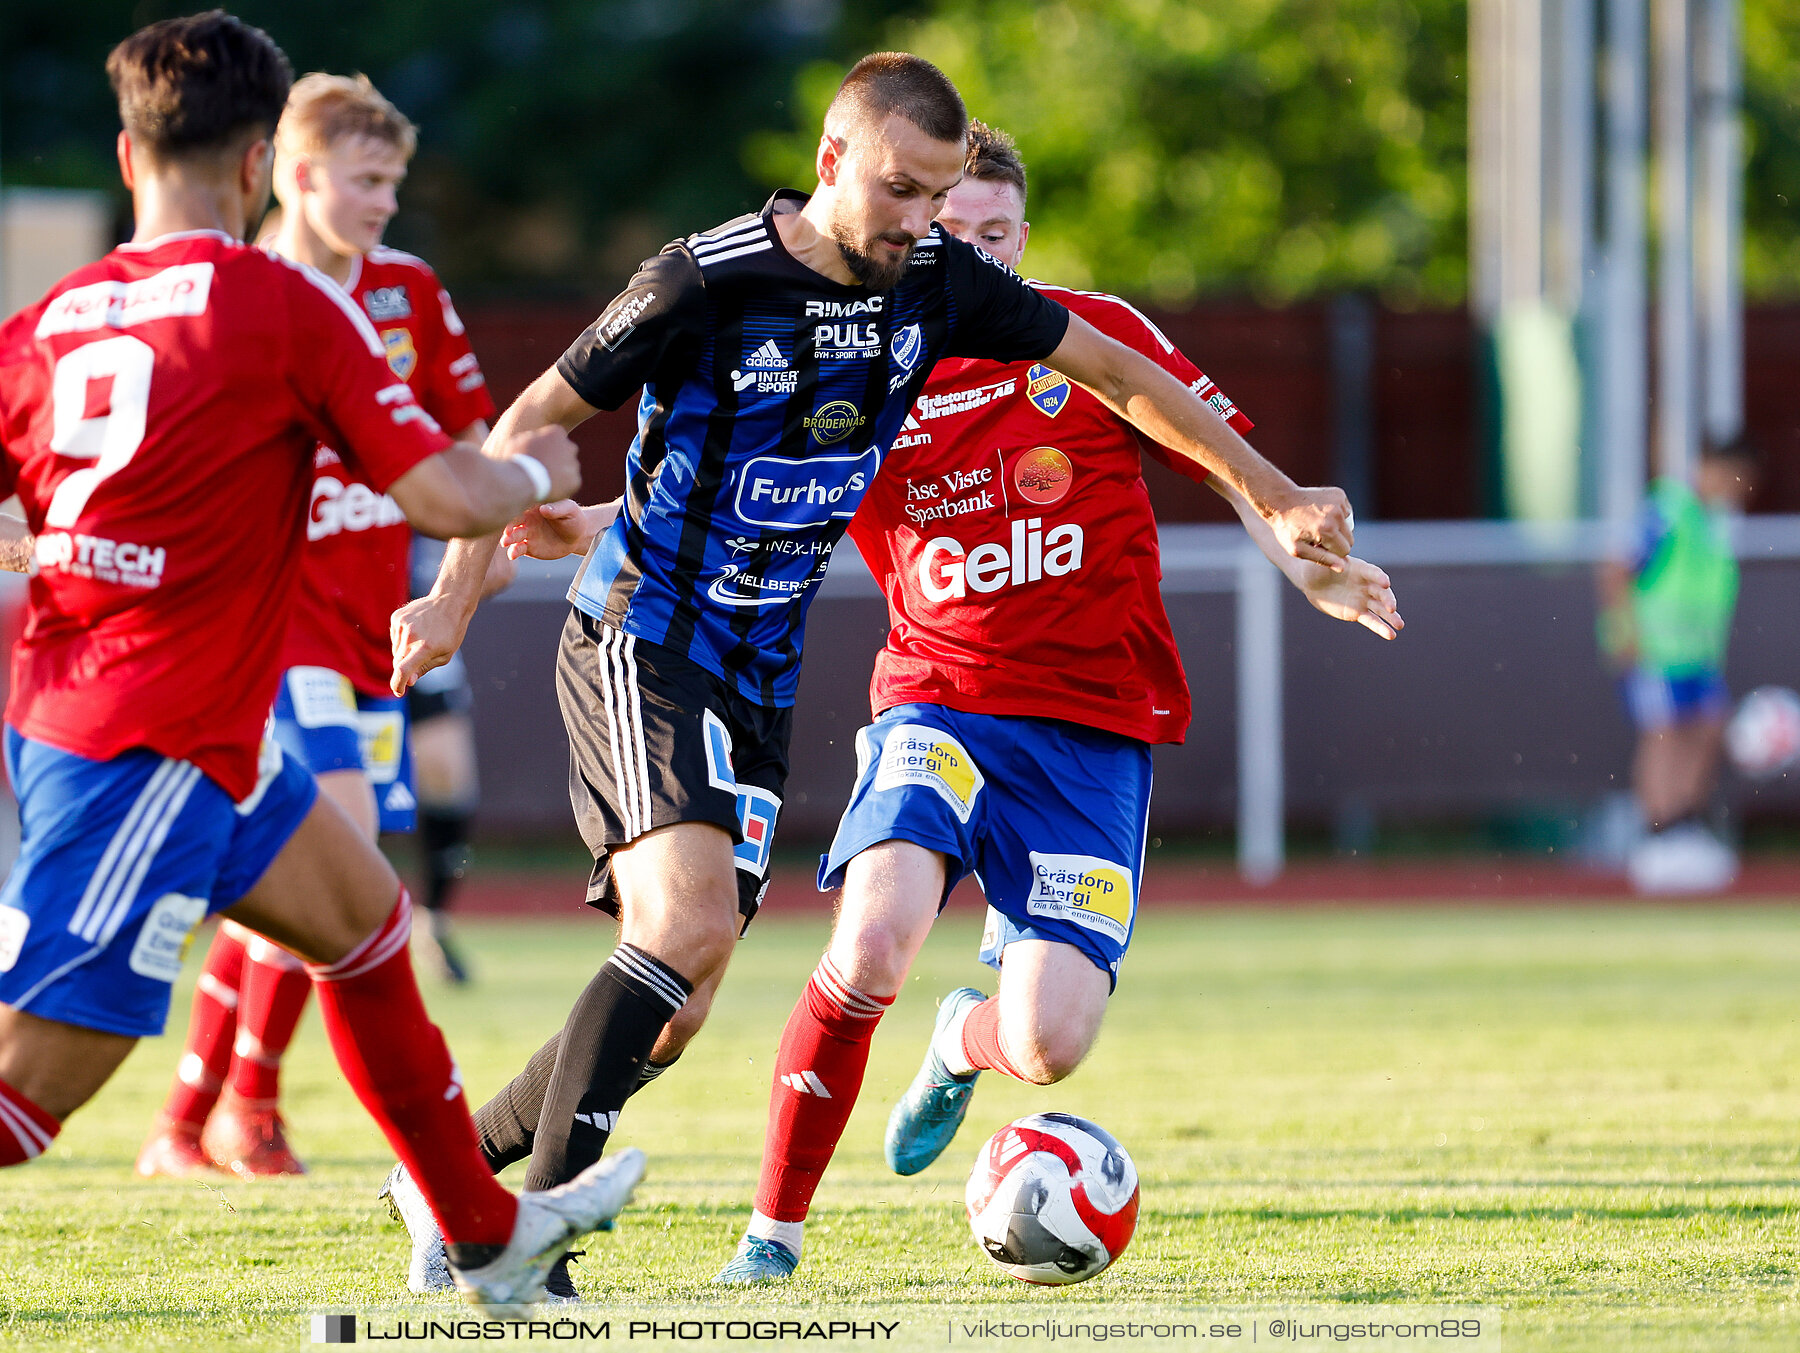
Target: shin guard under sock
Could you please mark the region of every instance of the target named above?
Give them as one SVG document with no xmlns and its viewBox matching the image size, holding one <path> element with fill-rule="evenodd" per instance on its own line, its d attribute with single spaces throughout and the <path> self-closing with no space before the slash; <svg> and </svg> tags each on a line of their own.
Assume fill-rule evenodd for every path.
<svg viewBox="0 0 1800 1353">
<path fill-rule="evenodd" d="M 542 1190 L 565 1182 L 599 1159 L 624 1103 L 641 1080 L 643 1066 L 662 1031 L 692 993 L 693 985 L 669 966 L 635 945 L 621 943 L 578 999 L 564 1028 L 534 1138 L 526 1190 Z"/>
<path fill-rule="evenodd" d="M 875 1027 L 895 997 L 873 997 L 846 984 L 827 955 L 813 973 L 784 1030 L 778 1051 L 756 1205 L 757 1212 L 779 1223 L 804 1220 L 817 1187 L 841 1137 L 863 1082 Z"/>
<path fill-rule="evenodd" d="M 410 901 L 402 888 L 398 905 L 379 928 L 337 963 L 307 967 L 318 991 L 321 1019 L 347 1082 L 374 1118 L 428 1201 L 448 1243 L 504 1245 L 511 1239 L 518 1200 L 498 1183 L 482 1159 L 456 1068 L 441 1035 L 426 1013 L 410 962 Z"/>
</svg>

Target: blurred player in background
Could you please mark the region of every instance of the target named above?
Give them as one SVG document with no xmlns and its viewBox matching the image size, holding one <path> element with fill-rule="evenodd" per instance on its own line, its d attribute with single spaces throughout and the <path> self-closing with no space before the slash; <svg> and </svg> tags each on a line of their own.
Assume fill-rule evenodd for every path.
<svg viewBox="0 0 1800 1353">
<path fill-rule="evenodd" d="M 989 1068 L 1035 1085 L 1065 1078 L 1092 1046 L 1133 930 L 1151 786 L 1150 745 L 1184 740 L 1191 700 L 1160 594 L 1157 528 L 1141 473 L 1142 453 L 1221 492 L 1263 552 L 1318 609 L 1392 639 L 1402 626 L 1385 573 L 1353 557 L 1340 572 L 1290 556 L 1243 497 L 1188 456 L 1144 437 L 1114 410 L 1046 365 L 962 359 L 938 362 L 849 531 L 889 601 L 891 629 L 873 676 L 874 723 L 857 735 L 858 782 L 820 876 L 821 889 L 844 887 L 831 942 L 788 1022 L 776 1060 L 760 1185 L 750 1226 L 718 1282 L 735 1285 L 788 1278 L 798 1264 L 807 1209 L 858 1097 L 876 1024 L 894 1000 L 936 916 L 961 878 L 977 873 L 991 904 L 980 957 L 1002 973 L 996 998 L 966 987 L 945 996 L 924 1065 L 888 1125 L 887 1161 L 899 1174 L 917 1174 L 942 1152 L 961 1123 L 978 1073 Z M 937 227 L 1017 267 L 1027 242 L 1025 168 L 1010 138 L 976 121 L 970 127 L 965 177 L 949 194 Z M 1117 298 L 1032 283 L 1040 292 L 1163 368 L 1245 434 L 1251 422 L 1137 310 Z"/>
<path fill-rule="evenodd" d="M 242 243 L 268 203 L 273 133 L 293 81 L 286 57 L 265 34 L 219 12 L 149 25 L 119 45 L 107 60 L 124 127 L 116 149 L 135 214 L 134 240 L 68 277 L 0 328 L 0 494 L 19 493 L 38 564 L 6 714 L 5 760 L 20 801 L 22 852 L 0 895 L 0 1167 L 42 1155 L 67 1117 L 102 1088 L 141 1036 L 161 1034 L 188 939 L 206 915 L 219 911 L 305 958 L 342 1075 L 419 1178 L 422 1198 L 447 1235 L 455 1282 L 480 1304 L 532 1302 L 554 1257 L 624 1204 L 643 1162 L 622 1157 L 558 1193 L 521 1201 L 497 1185 L 481 1161 L 455 1065 L 421 1001 L 409 959 L 410 901 L 370 838 L 265 731 L 300 571 L 317 443 L 323 440 L 422 531 L 484 534 L 580 480 L 572 441 L 555 430 L 504 440 L 505 461 L 452 442 L 389 369 L 377 331 L 331 279 Z"/>
<path fill-rule="evenodd" d="M 486 1153 L 494 1169 L 530 1155 L 527 1188 L 555 1183 L 602 1153 L 629 1095 L 677 1057 L 701 1026 L 739 935 L 759 909 L 784 789 L 806 611 L 840 538 L 940 355 L 1042 362 L 1104 391 L 1120 414 L 1235 481 L 1281 539 L 1283 550 L 1343 568 L 1351 543 L 1348 503 L 1336 488 L 1300 488 L 1256 453 L 1195 391 L 1140 353 L 1103 335 L 980 250 L 933 228 L 933 218 L 963 173 L 968 115 L 953 85 L 931 64 L 904 53 L 879 53 L 856 64 L 831 103 L 817 151 L 818 190 L 776 192 L 762 210 L 669 245 L 500 419 L 501 429 L 578 425 L 599 410 L 638 400 L 639 434 L 628 455 L 624 511 L 529 517 L 516 544 L 587 552 L 557 661 L 558 694 L 571 746 L 571 802 L 594 859 L 589 901 L 621 917 L 621 942 L 577 1001 L 562 1029 L 480 1113 Z M 458 648 L 488 563 L 477 544 L 453 543 L 433 593 L 396 622 L 396 684 L 399 688 Z M 415 1271 L 427 1268 L 435 1238 L 415 1232 Z"/>
<path fill-rule="evenodd" d="M 416 144 L 416 129 L 366 78 L 313 73 L 295 83 L 275 135 L 274 185 L 281 208 L 278 229 L 264 243 L 277 255 L 314 268 L 340 286 L 376 329 L 391 372 L 455 441 L 479 449 L 495 409 L 449 297 L 422 259 L 379 246 Z M 389 617 L 409 599 L 411 530 L 399 506 L 323 441 L 316 450 L 300 588 L 282 657 L 284 670 L 274 709 L 274 730 L 285 751 L 313 771 L 320 787 L 367 836 L 414 829 L 415 812 L 404 703 L 389 692 Z M 177 1078 L 136 1164 L 139 1175 L 182 1176 L 224 1167 L 246 1178 L 305 1173 L 286 1138 L 279 1102 L 279 1070 L 312 988 L 301 962 L 285 951 L 228 920 L 221 923 L 200 978 Z"/>
<path fill-rule="evenodd" d="M 447 664 L 424 674 L 405 696 L 418 811 L 419 841 L 425 885 L 422 901 L 427 911 L 429 950 L 441 978 L 454 985 L 465 985 L 472 977 L 468 962 L 453 934 L 448 914 L 452 893 L 470 867 L 470 830 L 480 795 L 473 716 L 473 696 L 466 666 L 459 651 Z M 419 537 L 414 540 L 412 563 L 413 592 L 427 595 L 445 554 L 442 543 Z M 505 551 L 495 551 L 483 596 L 490 596 L 512 584 L 517 565 Z"/>
<path fill-rule="evenodd" d="M 1737 874 L 1736 854 L 1707 827 L 1706 817 L 1717 781 L 1729 701 L 1724 665 L 1740 580 L 1731 537 L 1731 518 L 1743 510 L 1756 483 L 1759 456 L 1749 442 L 1703 446 L 1693 487 L 1672 479 L 1657 479 L 1649 488 L 1633 557 L 1602 567 L 1601 649 L 1620 676 L 1624 703 L 1638 733 L 1632 785 L 1648 834 L 1634 846 L 1627 862 L 1634 888 L 1647 893 L 1717 891 L 1729 886 Z"/>
</svg>

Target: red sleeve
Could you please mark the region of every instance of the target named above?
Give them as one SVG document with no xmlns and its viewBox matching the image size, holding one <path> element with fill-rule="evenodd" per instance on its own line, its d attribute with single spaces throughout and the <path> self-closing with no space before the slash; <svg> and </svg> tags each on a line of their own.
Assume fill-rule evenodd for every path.
<svg viewBox="0 0 1800 1353">
<path fill-rule="evenodd" d="M 437 305 L 425 304 L 417 310 L 425 340 L 418 394 L 420 402 L 449 434 L 458 433 L 478 420 L 492 420 L 496 409 L 477 358 L 472 351 L 463 326 L 449 296 L 433 275 L 426 274 L 427 294 L 435 292 Z"/>
<path fill-rule="evenodd" d="M 356 467 L 379 493 L 422 461 L 446 448 L 451 442 L 434 418 L 416 401 L 407 383 L 396 379 L 388 365 L 381 340 L 365 316 L 336 284 L 310 269 L 275 259 L 273 264 L 289 269 L 293 319 L 290 379 L 303 405 L 321 425 L 321 439 Z"/>
<path fill-rule="evenodd" d="M 1248 434 L 1255 424 L 1202 372 L 1172 344 L 1156 325 L 1130 304 L 1115 297 L 1094 293 L 1067 293 L 1055 290 L 1052 294 L 1102 332 L 1150 358 L 1201 397 L 1240 435 Z M 1146 451 L 1166 467 L 1197 481 L 1205 481 L 1209 472 L 1189 458 L 1147 438 L 1139 437 Z"/>
</svg>

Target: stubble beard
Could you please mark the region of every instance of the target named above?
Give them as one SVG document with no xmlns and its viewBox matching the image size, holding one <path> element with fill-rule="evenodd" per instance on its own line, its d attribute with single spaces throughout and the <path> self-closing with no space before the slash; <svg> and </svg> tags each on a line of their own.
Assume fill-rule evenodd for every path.
<svg viewBox="0 0 1800 1353">
<path fill-rule="evenodd" d="M 885 261 L 874 256 L 864 244 L 853 241 L 847 228 L 834 221 L 832 235 L 845 265 L 863 287 L 878 291 L 890 291 L 899 284 L 911 260 L 917 242 L 908 236 L 905 251 L 891 261 Z M 877 236 L 871 245 L 887 237 Z"/>
</svg>

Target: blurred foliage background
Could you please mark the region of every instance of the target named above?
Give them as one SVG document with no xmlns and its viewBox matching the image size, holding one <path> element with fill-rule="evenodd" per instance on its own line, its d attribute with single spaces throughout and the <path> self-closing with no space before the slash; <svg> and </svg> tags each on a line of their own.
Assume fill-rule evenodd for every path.
<svg viewBox="0 0 1800 1353">
<path fill-rule="evenodd" d="M 1241 294 L 1275 305 L 1327 292 L 1359 289 L 1399 308 L 1460 305 L 1466 288 L 1466 0 L 852 0 L 433 0 L 245 0 L 236 11 L 274 34 L 301 70 L 365 71 L 421 126 L 422 144 L 390 242 L 426 254 L 463 298 L 591 295 L 611 289 L 663 241 L 757 206 L 774 185 L 810 186 L 819 115 L 850 60 L 882 46 L 912 49 L 940 63 L 959 83 L 975 113 L 1017 135 L 1031 168 L 1032 271 L 1065 283 L 1107 288 L 1173 308 L 1204 295 Z M 106 188 L 125 206 L 111 157 L 117 122 L 101 67 L 109 46 L 140 24 L 191 9 L 161 0 L 10 0 L 0 7 L 0 179 L 12 184 Z M 1753 300 L 1800 296 L 1800 0 L 1746 0 L 1747 282 Z"/>
</svg>

